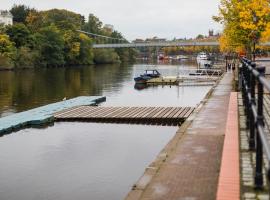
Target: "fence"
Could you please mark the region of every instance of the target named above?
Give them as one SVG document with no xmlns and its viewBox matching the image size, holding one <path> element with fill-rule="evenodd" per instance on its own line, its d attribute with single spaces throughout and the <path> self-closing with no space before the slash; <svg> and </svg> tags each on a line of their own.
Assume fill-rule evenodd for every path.
<svg viewBox="0 0 270 200">
<path fill-rule="evenodd" d="M 260 66 L 256 66 L 256 64 L 245 58 L 242 58 L 241 61 L 242 65 L 239 69 L 239 84 L 242 90 L 243 100 L 245 110 L 246 118 L 246 124 L 249 131 L 249 150 L 255 151 L 256 159 L 256 168 L 255 175 L 254 179 L 256 188 L 263 188 L 263 154 L 265 154 L 269 167 L 270 157 L 270 145 L 266 135 L 264 117 L 264 90 L 270 92 L 270 84 L 265 77 L 265 67 Z M 268 167 L 267 174 L 267 178 L 269 182 L 270 179 L 270 171 Z M 257 91 L 255 90 L 257 86 Z"/>
</svg>

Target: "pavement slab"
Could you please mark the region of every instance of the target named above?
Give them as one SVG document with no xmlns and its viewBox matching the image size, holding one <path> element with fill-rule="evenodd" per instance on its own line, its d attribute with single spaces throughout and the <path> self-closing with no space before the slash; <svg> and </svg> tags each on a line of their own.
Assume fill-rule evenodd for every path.
<svg viewBox="0 0 270 200">
<path fill-rule="evenodd" d="M 224 138 L 226 126 L 228 108 L 232 83 L 233 73 L 226 73 L 217 86 L 213 90 L 212 94 L 205 100 L 204 104 L 199 111 L 194 113 L 184 124 L 187 123 L 187 127 L 183 130 L 183 126 L 170 143 L 175 145 L 172 148 L 166 147 L 166 148 L 171 150 L 167 152 L 167 158 L 157 167 L 158 169 L 149 182 L 149 184 L 143 188 L 134 188 L 129 194 L 126 199 L 155 200 L 196 200 L 203 199 L 212 200 L 216 199 L 217 188 L 221 161 Z"/>
</svg>

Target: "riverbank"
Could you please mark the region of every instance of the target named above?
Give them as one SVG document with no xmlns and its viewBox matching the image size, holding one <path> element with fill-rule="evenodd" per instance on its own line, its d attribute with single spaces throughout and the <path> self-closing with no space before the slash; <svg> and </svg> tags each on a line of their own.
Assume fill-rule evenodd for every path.
<svg viewBox="0 0 270 200">
<path fill-rule="evenodd" d="M 220 82 L 210 93 L 196 110 L 179 129 L 174 137 L 159 154 L 154 162 L 147 167 L 144 174 L 134 186 L 126 198 L 127 200 L 156 199 L 168 199 L 172 200 L 182 198 L 207 199 L 215 199 L 217 190 L 218 181 L 221 159 L 225 130 L 229 100 L 229 95 L 231 91 L 232 74 L 227 72 Z"/>
</svg>

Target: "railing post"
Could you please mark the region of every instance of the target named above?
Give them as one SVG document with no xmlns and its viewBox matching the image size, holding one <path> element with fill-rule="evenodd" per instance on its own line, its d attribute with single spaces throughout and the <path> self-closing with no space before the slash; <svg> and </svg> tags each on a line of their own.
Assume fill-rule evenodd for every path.
<svg viewBox="0 0 270 200">
<path fill-rule="evenodd" d="M 246 97 L 246 116 L 247 114 L 246 127 L 249 128 L 250 126 L 250 102 L 251 104 L 249 97 L 250 92 L 251 88 L 251 75 L 250 75 L 251 73 L 249 69 L 250 68 L 248 68 L 251 63 L 252 62 L 248 62 L 247 66 L 246 67 L 246 80 L 247 84 Z"/>
<path fill-rule="evenodd" d="M 252 110 L 252 106 L 255 105 L 255 83 L 256 85 L 255 79 L 256 77 L 254 76 L 252 70 L 250 73 L 250 89 L 251 99 L 249 103 L 249 119 L 250 117 L 249 126 L 249 149 L 251 150 L 255 150 L 255 120 L 254 115 Z M 254 63 L 251 64 L 252 69 L 254 69 L 256 68 L 256 64 Z"/>
<path fill-rule="evenodd" d="M 263 157 L 263 153 L 262 144 L 259 132 L 258 131 L 258 127 L 260 126 L 264 126 L 263 111 L 263 96 L 264 90 L 263 85 L 260 81 L 259 78 L 265 75 L 265 67 L 258 67 L 257 69 L 259 73 L 258 82 L 258 95 L 257 110 L 257 114 L 256 133 L 256 165 L 255 184 L 256 188 L 261 189 L 263 186 L 263 177 L 262 173 Z"/>
</svg>

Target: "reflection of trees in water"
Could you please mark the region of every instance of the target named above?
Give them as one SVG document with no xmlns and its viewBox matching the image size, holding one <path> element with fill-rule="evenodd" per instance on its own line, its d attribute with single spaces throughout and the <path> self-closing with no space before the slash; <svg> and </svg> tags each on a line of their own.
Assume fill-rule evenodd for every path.
<svg viewBox="0 0 270 200">
<path fill-rule="evenodd" d="M 42 105 L 62 100 L 65 97 L 70 98 L 83 95 L 87 96 L 102 95 L 104 89 L 109 90 L 114 88 L 114 90 L 120 88 L 125 79 L 131 79 L 132 67 L 130 66 L 117 64 L 119 65 L 106 65 L 82 67 L 62 68 L 38 69 L 14 71 L 4 71 L 0 73 L 0 114 L 6 110 L 13 109 L 17 111 L 25 110 Z"/>
</svg>

